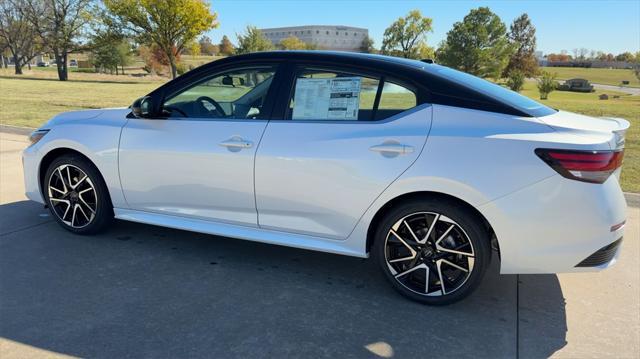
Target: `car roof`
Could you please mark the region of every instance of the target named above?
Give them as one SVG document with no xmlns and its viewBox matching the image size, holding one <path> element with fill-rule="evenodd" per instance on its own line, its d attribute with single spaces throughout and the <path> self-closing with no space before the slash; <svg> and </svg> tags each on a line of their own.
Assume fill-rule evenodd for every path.
<svg viewBox="0 0 640 359">
<path fill-rule="evenodd" d="M 397 57 L 374 54 L 353 52 L 337 51 L 315 50 L 282 50 L 278 51 L 273 51 L 257 52 L 246 54 L 233 56 L 234 59 L 253 59 L 257 60 L 262 59 L 282 59 L 307 60 L 311 59 L 342 62 L 347 61 L 370 62 L 374 62 L 399 65 L 419 69 L 424 69 L 429 64 L 421 61 Z"/>
</svg>

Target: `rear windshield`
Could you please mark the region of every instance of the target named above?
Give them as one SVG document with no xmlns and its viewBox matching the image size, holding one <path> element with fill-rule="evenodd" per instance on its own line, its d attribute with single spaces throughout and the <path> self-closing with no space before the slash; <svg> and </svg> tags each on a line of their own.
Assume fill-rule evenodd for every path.
<svg viewBox="0 0 640 359">
<path fill-rule="evenodd" d="M 431 69 L 443 77 L 473 90 L 491 97 L 501 102 L 517 109 L 534 117 L 540 117 L 552 114 L 557 111 L 527 97 L 498 85 L 466 73 L 441 66 Z"/>
</svg>

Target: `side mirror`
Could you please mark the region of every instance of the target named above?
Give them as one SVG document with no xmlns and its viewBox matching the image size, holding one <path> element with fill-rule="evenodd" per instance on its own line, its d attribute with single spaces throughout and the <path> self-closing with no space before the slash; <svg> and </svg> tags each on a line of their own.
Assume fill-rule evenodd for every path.
<svg viewBox="0 0 640 359">
<path fill-rule="evenodd" d="M 147 118 L 151 117 L 153 110 L 153 105 L 152 98 L 148 96 L 144 96 L 135 100 L 131 106 L 131 109 L 134 116 L 140 118 Z"/>
<path fill-rule="evenodd" d="M 246 81 L 242 78 L 240 77 L 236 77 L 226 76 L 222 78 L 222 83 L 223 85 L 236 87 L 237 86 L 244 86 L 245 82 Z"/>
<path fill-rule="evenodd" d="M 234 86 L 233 79 L 233 78 L 229 76 L 226 76 L 222 78 L 222 84 L 228 86 Z"/>
</svg>

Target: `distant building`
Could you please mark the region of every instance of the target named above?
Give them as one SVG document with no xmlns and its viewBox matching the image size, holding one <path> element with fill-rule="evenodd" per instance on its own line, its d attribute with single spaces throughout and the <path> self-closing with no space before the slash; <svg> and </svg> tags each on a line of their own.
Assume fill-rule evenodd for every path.
<svg viewBox="0 0 640 359">
<path fill-rule="evenodd" d="M 282 27 L 278 28 L 267 28 L 259 30 L 275 45 L 279 45 L 280 41 L 290 36 L 294 36 L 307 43 L 315 45 L 321 49 L 327 50 L 350 51 L 360 51 L 363 40 L 368 36 L 368 29 L 345 26 L 308 25 L 308 26 Z"/>
</svg>

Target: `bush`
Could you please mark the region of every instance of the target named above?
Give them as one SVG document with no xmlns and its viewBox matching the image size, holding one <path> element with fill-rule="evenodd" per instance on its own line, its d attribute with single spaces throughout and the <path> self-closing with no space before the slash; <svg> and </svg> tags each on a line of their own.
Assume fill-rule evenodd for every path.
<svg viewBox="0 0 640 359">
<path fill-rule="evenodd" d="M 95 68 L 78 68 L 72 71 L 82 73 L 95 73 L 97 72 Z"/>
<path fill-rule="evenodd" d="M 537 80 L 537 85 L 540 95 L 540 99 L 544 100 L 547 99 L 549 94 L 557 88 L 557 83 L 555 80 L 558 74 L 545 71 L 542 71 L 541 76 Z"/>
<path fill-rule="evenodd" d="M 177 64 L 176 65 L 177 74 L 180 75 L 181 75 L 189 71 L 188 67 L 184 64 L 182 63 L 179 63 Z"/>
<path fill-rule="evenodd" d="M 520 92 L 522 89 L 525 81 L 525 77 L 524 73 L 518 70 L 512 70 L 508 75 L 507 81 L 506 83 L 509 88 L 513 91 Z"/>
</svg>

